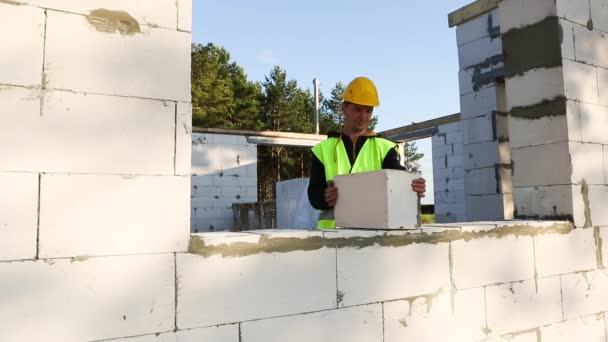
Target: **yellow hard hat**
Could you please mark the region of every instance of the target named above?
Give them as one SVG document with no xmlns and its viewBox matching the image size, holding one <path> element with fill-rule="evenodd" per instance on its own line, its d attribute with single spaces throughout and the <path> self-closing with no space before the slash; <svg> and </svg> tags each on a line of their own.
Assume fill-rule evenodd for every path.
<svg viewBox="0 0 608 342">
<path fill-rule="evenodd" d="M 369 79 L 365 77 L 357 77 L 349 83 L 344 92 L 342 99 L 345 101 L 356 104 L 375 107 L 379 105 L 378 93 L 376 88 L 373 82 Z"/>
</svg>

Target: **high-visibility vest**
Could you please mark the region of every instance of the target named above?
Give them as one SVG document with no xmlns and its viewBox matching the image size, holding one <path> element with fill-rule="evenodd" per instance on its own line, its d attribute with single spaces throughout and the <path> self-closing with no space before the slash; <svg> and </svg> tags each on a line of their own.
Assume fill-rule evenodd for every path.
<svg viewBox="0 0 608 342">
<path fill-rule="evenodd" d="M 397 148 L 397 144 L 385 139 L 377 137 L 369 137 L 365 142 L 355 160 L 354 165 L 351 165 L 349 158 L 342 139 L 338 138 L 329 138 L 313 147 L 312 151 L 323 165 L 325 170 L 325 176 L 327 183 L 337 175 L 381 170 L 384 159 L 390 150 Z M 336 226 L 333 214 L 333 210 L 329 210 L 320 212 L 317 228 L 336 228 Z"/>
</svg>

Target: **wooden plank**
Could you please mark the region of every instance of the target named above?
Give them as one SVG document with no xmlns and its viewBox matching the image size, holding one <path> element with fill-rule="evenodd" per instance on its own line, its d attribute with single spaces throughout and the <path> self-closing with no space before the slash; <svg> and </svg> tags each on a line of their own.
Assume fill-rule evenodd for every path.
<svg viewBox="0 0 608 342">
<path fill-rule="evenodd" d="M 461 24 L 485 13 L 490 11 L 498 6 L 499 0 L 478 0 L 457 10 L 453 12 L 448 15 L 449 27 L 452 27 Z"/>
<path fill-rule="evenodd" d="M 441 117 L 409 125 L 396 128 L 378 133 L 390 139 L 391 136 L 395 136 L 437 126 L 443 124 L 460 121 L 460 113 L 450 115 Z"/>
<path fill-rule="evenodd" d="M 212 128 L 198 127 L 193 127 L 193 133 L 199 133 L 222 134 L 230 135 L 251 136 L 271 137 L 276 138 L 286 138 L 297 139 L 310 140 L 321 141 L 326 139 L 328 137 L 325 135 L 320 135 L 303 133 L 287 132 L 265 131 L 240 130 L 234 129 Z"/>
</svg>

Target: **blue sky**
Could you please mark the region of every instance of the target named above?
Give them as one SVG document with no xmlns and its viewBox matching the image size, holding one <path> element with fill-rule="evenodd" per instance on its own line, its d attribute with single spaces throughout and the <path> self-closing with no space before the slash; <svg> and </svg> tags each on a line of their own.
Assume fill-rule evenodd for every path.
<svg viewBox="0 0 608 342">
<path fill-rule="evenodd" d="M 243 0 L 193 0 L 193 41 L 197 43 L 212 43 L 225 47 L 231 54 L 232 59 L 243 67 L 250 81 L 262 81 L 274 65 L 280 65 L 291 79 L 296 79 L 301 88 L 312 88 L 312 80 L 317 77 L 321 83 L 321 91 L 328 96 L 335 83 L 340 81 L 346 84 L 356 76 L 366 76 L 374 81 L 379 91 L 381 106 L 374 111 L 380 119 L 376 130 L 380 131 L 459 112 L 458 63 L 455 28 L 448 28 L 447 14 L 473 1 L 469 0 L 404 1 L 390 0 L 363 1 L 359 0 L 310 0 L 305 2 L 270 0 L 247 1 Z M 424 178 L 432 180 L 431 144 L 429 138 L 418 142 L 419 149 L 427 155 L 421 163 Z M 432 185 L 429 194 L 424 202 L 432 202 Z"/>
</svg>

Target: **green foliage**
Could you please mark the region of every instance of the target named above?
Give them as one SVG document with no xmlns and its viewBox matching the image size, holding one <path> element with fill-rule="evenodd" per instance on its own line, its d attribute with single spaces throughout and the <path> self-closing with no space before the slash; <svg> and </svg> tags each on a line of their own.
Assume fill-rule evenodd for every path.
<svg viewBox="0 0 608 342">
<path fill-rule="evenodd" d="M 234 62 L 230 62 L 230 54 L 226 49 L 210 43 L 206 45 L 192 44 L 192 86 L 193 122 L 194 126 L 249 129 L 260 129 L 262 125 L 259 119 L 261 92 L 261 88 L 259 84 L 248 81 L 242 68 Z"/>
<path fill-rule="evenodd" d="M 408 171 L 419 171 L 420 166 L 418 162 L 425 154 L 418 152 L 418 148 L 414 142 L 406 142 L 404 145 L 404 153 L 405 159 L 403 162 L 403 164 Z"/>
</svg>

